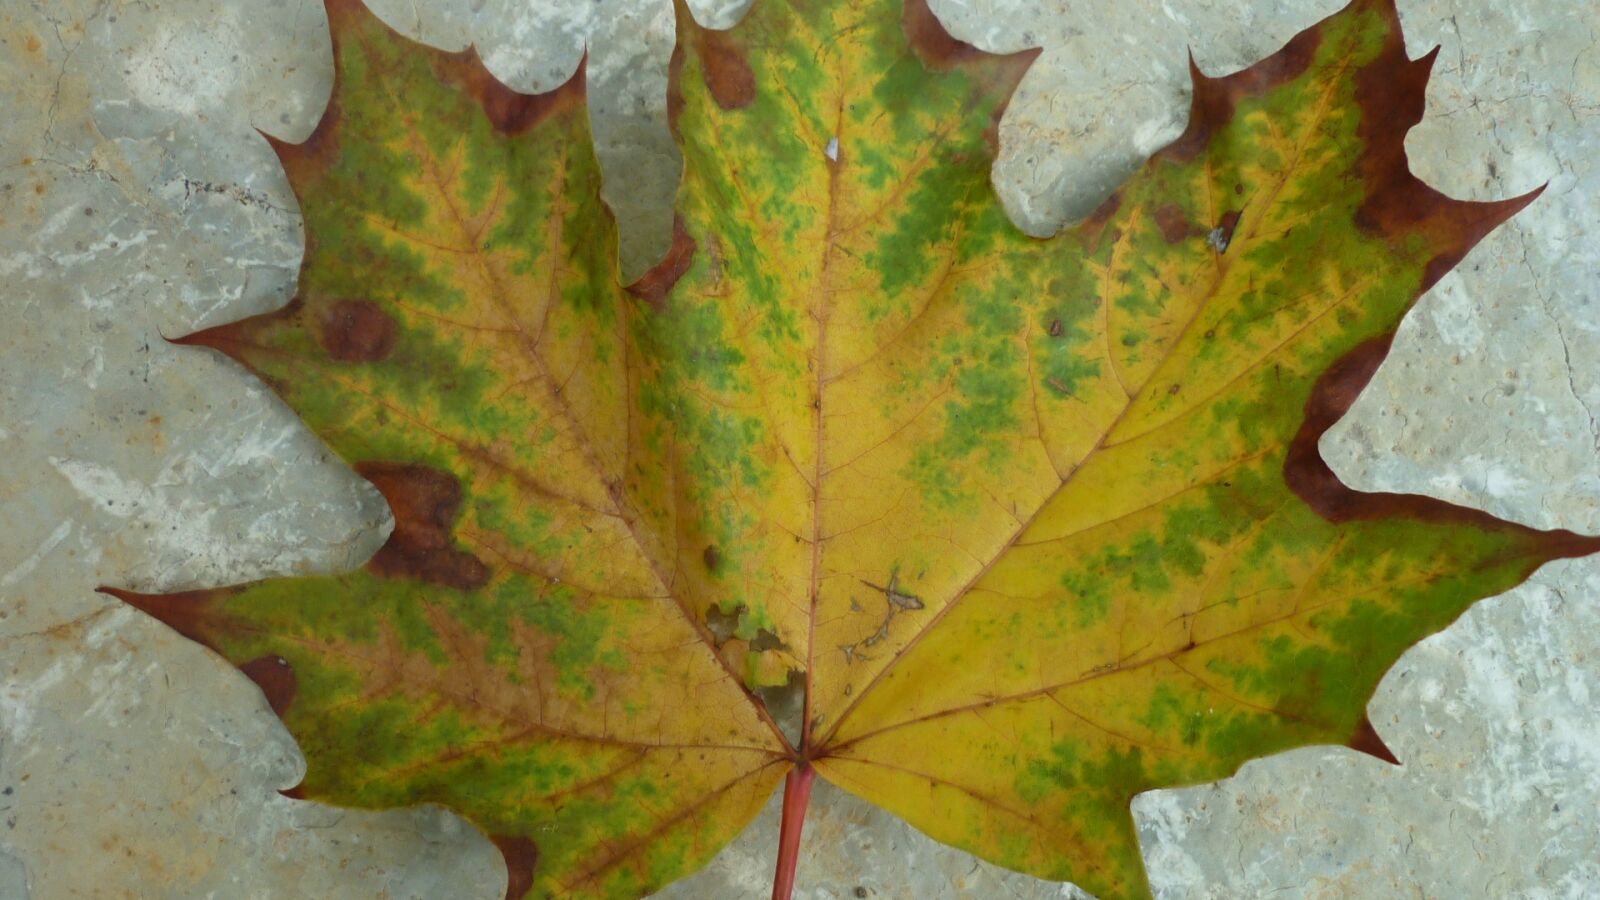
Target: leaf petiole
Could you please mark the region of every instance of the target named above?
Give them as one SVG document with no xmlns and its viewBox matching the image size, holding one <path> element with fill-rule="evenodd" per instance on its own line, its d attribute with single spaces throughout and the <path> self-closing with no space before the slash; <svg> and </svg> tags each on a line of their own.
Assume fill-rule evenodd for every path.
<svg viewBox="0 0 1600 900">
<path fill-rule="evenodd" d="M 803 826 L 812 786 L 816 772 L 807 762 L 801 762 L 786 776 L 780 831 L 780 841 L 773 887 L 772 900 L 790 900 L 795 879 Z"/>
</svg>

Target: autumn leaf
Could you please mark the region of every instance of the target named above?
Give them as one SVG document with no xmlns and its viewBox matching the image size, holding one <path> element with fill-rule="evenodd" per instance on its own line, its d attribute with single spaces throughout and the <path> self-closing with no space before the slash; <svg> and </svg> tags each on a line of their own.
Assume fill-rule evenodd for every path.
<svg viewBox="0 0 1600 900">
<path fill-rule="evenodd" d="M 176 595 L 117 594 L 227 657 L 255 679 L 304 750 L 310 768 L 295 795 L 365 809 L 435 801 L 469 817 L 506 850 L 513 896 L 638 896 L 695 870 L 734 836 L 788 775 L 776 894 L 788 893 L 808 785 L 816 774 L 895 812 L 932 836 L 1004 865 L 1117 898 L 1148 894 L 1127 803 L 1139 791 L 1224 777 L 1248 759 L 1307 744 L 1343 744 L 1392 760 L 1363 713 L 1379 678 L 1404 649 L 1553 558 L 1600 550 L 1595 538 L 1529 529 L 1423 497 L 1351 492 L 1320 459 L 1316 442 L 1363 388 L 1408 305 L 1532 195 L 1487 205 L 1449 200 L 1408 173 L 1402 139 L 1420 117 L 1431 56 L 1410 62 L 1388 0 L 1359 0 L 1250 69 L 1219 79 L 1196 72 L 1189 128 L 1078 228 L 1041 242 L 1011 225 L 989 185 L 997 119 L 1033 55 L 987 56 L 948 37 L 921 0 L 761 0 L 731 32 L 703 30 L 680 10 L 670 107 L 685 161 L 672 254 L 625 289 L 589 134 L 581 74 L 552 94 L 521 97 L 493 81 L 473 55 L 440 53 L 406 42 L 350 0 L 329 0 L 338 80 L 327 114 L 307 143 L 276 146 L 303 209 L 309 238 L 297 298 L 284 310 L 187 337 L 248 365 L 389 500 L 394 534 L 361 571 Z"/>
</svg>

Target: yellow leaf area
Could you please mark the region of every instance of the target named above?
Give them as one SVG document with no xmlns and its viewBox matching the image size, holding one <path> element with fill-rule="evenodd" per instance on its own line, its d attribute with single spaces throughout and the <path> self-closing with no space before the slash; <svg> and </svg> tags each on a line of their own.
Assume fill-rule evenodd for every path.
<svg viewBox="0 0 1600 900">
<path fill-rule="evenodd" d="M 1323 465 L 1315 443 L 1365 384 L 1405 309 L 1481 237 L 1531 198 L 1482 205 L 1448 200 L 1409 175 L 1401 141 L 1420 116 L 1429 60 L 1408 62 L 1392 6 L 1360 0 L 1247 71 L 1216 80 L 1197 73 L 1190 128 L 1077 229 L 1040 242 L 1011 226 L 989 184 L 995 123 L 1032 56 L 992 57 L 950 39 L 922 3 L 760 0 L 731 32 L 701 30 L 681 11 L 670 108 L 685 162 L 672 255 L 631 289 L 618 282 L 614 224 L 601 203 L 580 78 L 554 94 L 523 98 L 494 83 L 473 57 L 412 46 L 348 0 L 330 3 L 339 76 L 329 113 L 307 144 L 280 147 L 310 235 L 298 298 L 284 311 L 193 336 L 255 370 L 391 503 L 396 531 L 361 572 L 165 597 L 122 595 L 221 652 L 259 682 L 308 756 L 303 796 L 364 808 L 436 801 L 472 818 L 507 850 L 513 896 L 639 896 L 697 868 L 737 833 L 796 764 L 894 811 L 931 835 L 999 863 L 1115 898 L 1148 894 L 1127 803 L 1138 791 L 1223 777 L 1248 759 L 1300 745 L 1335 742 L 1386 755 L 1363 712 L 1378 679 L 1404 649 L 1552 558 L 1595 550 L 1592 539 L 1524 528 L 1421 497 L 1354 494 Z"/>
</svg>

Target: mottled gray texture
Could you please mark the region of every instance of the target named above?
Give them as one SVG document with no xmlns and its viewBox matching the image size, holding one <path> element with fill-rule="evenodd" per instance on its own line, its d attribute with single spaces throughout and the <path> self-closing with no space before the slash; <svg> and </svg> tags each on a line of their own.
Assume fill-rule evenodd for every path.
<svg viewBox="0 0 1600 900">
<path fill-rule="evenodd" d="M 291 141 L 310 133 L 327 95 L 330 72 L 325 20 L 316 0 L 0 0 L 0 298 L 7 326 L 0 333 L 0 897 L 496 897 L 504 888 L 497 852 L 468 826 L 436 809 L 365 815 L 284 799 L 274 792 L 297 781 L 303 761 L 252 685 L 211 655 L 92 590 L 99 583 L 168 590 L 350 566 L 382 543 L 388 524 L 381 498 L 323 450 L 268 392 L 232 367 L 159 339 L 275 307 L 291 294 L 303 235 L 293 199 L 259 128 Z M 1422 0 L 1401 3 L 1413 53 L 1442 42 L 1426 120 L 1407 142 L 1418 174 L 1451 194 L 1486 200 L 1551 182 L 1547 193 L 1424 298 L 1373 385 L 1323 444 L 1336 469 L 1360 488 L 1423 491 L 1537 525 L 1600 531 L 1600 371 L 1588 363 L 1600 349 L 1600 12 L 1580 0 Z M 1344 750 L 1309 749 L 1258 762 L 1219 785 L 1142 795 L 1135 805 L 1152 880 L 1162 897 L 1326 896 L 1573 897 L 1600 895 L 1600 714 L 1600 565 L 1553 565 L 1533 584 L 1485 604 L 1402 659 L 1371 705 L 1372 719 L 1407 765 L 1397 770 Z M 1338 5 L 1337 0 L 1141 0 L 1129 3 L 948 0 L 934 5 L 958 33 L 992 50 L 1045 46 L 1005 120 L 996 183 L 1017 221 L 1042 234 L 1088 209 L 1184 123 L 1188 47 L 1213 75 L 1248 64 Z M 661 95 L 673 20 L 666 0 L 530 3 L 501 0 L 373 0 L 385 20 L 440 47 L 478 46 L 495 74 L 521 90 L 547 89 L 568 78 L 587 44 L 595 129 L 628 248 L 624 269 L 638 273 L 664 245 L 677 158 L 665 129 Z M 933 843 L 886 814 L 825 786 L 817 788 L 798 897 L 1024 897 L 1068 896 L 1069 888 L 1003 872 Z M 776 803 L 704 873 L 666 892 L 677 898 L 761 895 L 776 841 Z M 739 1 L 694 5 L 704 20 L 728 25 L 741 11 Z"/>
</svg>

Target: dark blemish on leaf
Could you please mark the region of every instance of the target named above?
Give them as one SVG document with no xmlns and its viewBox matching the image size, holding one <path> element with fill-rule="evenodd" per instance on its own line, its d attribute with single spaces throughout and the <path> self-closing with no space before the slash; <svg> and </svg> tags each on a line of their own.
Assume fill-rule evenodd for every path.
<svg viewBox="0 0 1600 900">
<path fill-rule="evenodd" d="M 1216 332 L 1214 328 L 1212 329 L 1208 329 L 1204 332 L 1203 337 L 1207 339 L 1212 339 L 1216 337 Z"/>
<path fill-rule="evenodd" d="M 705 612 L 705 621 L 707 629 L 712 635 L 719 647 L 724 643 L 734 637 L 747 610 L 746 605 L 740 604 L 730 611 L 726 612 L 713 605 Z"/>
<path fill-rule="evenodd" d="M 1368 716 L 1363 714 L 1352 736 L 1345 746 L 1395 766 L 1402 764 L 1376 731 Z"/>
<path fill-rule="evenodd" d="M 398 339 L 399 329 L 395 320 L 376 303 L 366 300 L 338 300 L 322 314 L 321 321 L 321 344 L 331 358 L 343 362 L 369 363 L 381 361 L 391 353 Z"/>
<path fill-rule="evenodd" d="M 720 568 L 722 560 L 721 553 L 715 545 L 707 545 L 702 554 L 702 560 L 705 567 L 709 572 L 716 573 Z"/>
<path fill-rule="evenodd" d="M 1060 337 L 1063 332 L 1063 326 L 1059 318 L 1053 318 L 1049 324 L 1048 329 L 1048 334 L 1052 337 Z"/>
<path fill-rule="evenodd" d="M 1242 184 L 1236 183 L 1234 187 L 1234 193 L 1237 195 L 1242 195 L 1244 188 Z"/>
<path fill-rule="evenodd" d="M 1166 392 L 1170 395 L 1177 395 L 1181 389 L 1180 385 L 1176 383 L 1170 385 Z"/>
<path fill-rule="evenodd" d="M 667 122 L 677 125 L 678 115 L 683 106 L 682 84 L 677 80 L 682 74 L 686 48 L 691 48 L 701 64 L 701 74 L 712 97 L 722 109 L 743 109 L 755 101 L 755 76 L 734 32 L 708 29 L 697 22 L 682 3 L 676 3 L 678 40 L 672 51 L 672 59 L 667 67 Z"/>
<path fill-rule="evenodd" d="M 718 106 L 724 110 L 743 109 L 754 101 L 757 90 L 755 78 L 743 51 L 729 32 L 709 29 L 693 24 L 690 39 L 702 66 L 702 74 L 707 87 Z"/>
<path fill-rule="evenodd" d="M 259 687 L 273 712 L 281 718 L 296 696 L 298 685 L 296 675 L 287 660 L 275 655 L 268 655 L 251 660 L 240 665 L 238 669 Z"/>
<path fill-rule="evenodd" d="M 1228 211 L 1222 218 L 1218 226 L 1209 233 L 1207 240 L 1209 245 L 1220 254 L 1226 252 L 1231 242 L 1240 218 L 1240 213 L 1236 211 Z"/>
<path fill-rule="evenodd" d="M 863 653 L 861 649 L 872 647 L 887 638 L 894 616 L 903 611 L 923 610 L 925 606 L 921 598 L 900 587 L 898 566 L 891 570 L 887 585 L 880 585 L 864 579 L 858 579 L 864 585 L 882 594 L 886 605 L 884 616 L 877 628 L 873 633 L 851 644 L 839 645 L 848 663 L 873 658 Z M 853 596 L 851 603 L 852 611 L 863 611 Z"/>
<path fill-rule="evenodd" d="M 1177 243 L 1191 235 L 1192 231 L 1190 223 L 1181 208 L 1172 204 L 1167 204 L 1157 209 L 1154 217 L 1164 239 L 1169 244 Z"/>
<path fill-rule="evenodd" d="M 667 298 L 676 284 L 691 267 L 697 247 L 696 241 L 688 232 L 681 216 L 675 217 L 672 243 L 666 256 L 627 288 L 630 293 L 645 301 L 657 310 L 664 309 Z"/>
<path fill-rule="evenodd" d="M 773 632 L 767 629 L 758 629 L 755 638 L 749 643 L 750 650 L 757 652 L 764 652 L 770 650 L 787 651 L 791 649 L 789 645 L 783 641 Z"/>
<path fill-rule="evenodd" d="M 924 608 L 924 604 L 919 597 L 903 590 L 899 586 L 899 577 L 897 571 L 892 570 L 887 586 L 881 586 L 862 579 L 863 584 L 883 593 L 888 603 L 893 607 L 908 610 L 919 610 Z"/>
<path fill-rule="evenodd" d="M 521 900 L 534 886 L 533 872 L 537 865 L 540 853 L 537 844 L 529 838 L 521 836 L 495 835 L 490 838 L 502 854 L 508 871 L 507 900 Z"/>
<path fill-rule="evenodd" d="M 866 898 L 869 896 L 868 891 L 864 886 L 857 885 L 853 891 L 853 895 L 857 898 Z"/>
<path fill-rule="evenodd" d="M 490 571 L 477 557 L 452 545 L 451 532 L 463 496 L 459 481 L 453 474 L 421 464 L 378 461 L 364 461 L 353 467 L 383 494 L 394 516 L 395 526 L 389 539 L 367 564 L 367 569 L 380 577 L 417 579 L 463 590 L 479 588 L 489 580 Z"/>
</svg>

